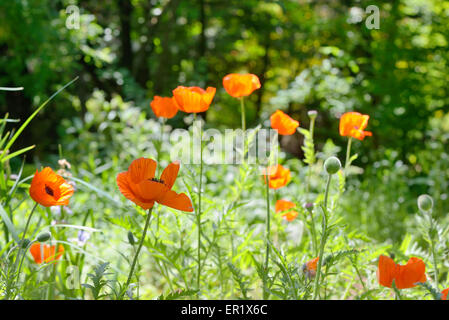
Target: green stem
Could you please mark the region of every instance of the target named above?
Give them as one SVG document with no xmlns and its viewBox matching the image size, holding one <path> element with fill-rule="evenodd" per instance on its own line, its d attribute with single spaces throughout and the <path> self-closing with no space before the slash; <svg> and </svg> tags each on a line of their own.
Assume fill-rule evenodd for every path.
<svg viewBox="0 0 449 320">
<path fill-rule="evenodd" d="M 152 212 L 152 211 L 154 207 L 153 207 L 148 210 L 148 212 L 144 228 L 139 245 L 134 257 L 125 287 L 125 289 L 127 289 L 131 281 L 133 275 L 134 269 L 136 265 L 138 257 L 144 242 L 149 224 Z"/>
<path fill-rule="evenodd" d="M 246 119 L 245 112 L 244 97 L 242 97 L 240 98 L 241 106 L 241 116 L 242 126 L 242 130 L 245 134 L 246 128 Z"/>
<path fill-rule="evenodd" d="M 269 264 L 269 252 L 270 246 L 269 248 L 270 234 L 270 209 L 269 188 L 269 181 L 268 176 L 269 172 L 269 168 L 267 168 L 266 181 L 266 207 L 267 211 L 266 224 L 266 245 L 265 266 L 264 280 L 263 287 L 263 298 L 264 300 L 268 299 L 267 284 L 267 280 L 269 269 L 268 270 Z"/>
<path fill-rule="evenodd" d="M 160 139 L 158 143 L 157 150 L 157 160 L 158 166 L 156 170 L 158 171 L 159 164 L 161 160 L 161 153 L 163 141 L 164 128 L 166 120 L 166 118 L 161 118 L 160 123 Z M 161 215 L 157 214 L 157 233 L 159 233 L 160 221 L 160 216 Z"/>
<path fill-rule="evenodd" d="M 21 239 L 19 243 L 19 248 L 20 248 L 15 259 L 13 266 L 13 279 L 11 283 L 7 286 L 7 296 L 8 298 L 10 293 L 9 290 L 12 284 L 19 278 L 20 270 L 19 268 L 19 272 L 16 276 L 15 273 L 20 257 L 21 253 L 25 258 L 27 247 L 23 249 L 22 246 L 24 240 L 29 227 L 30 222 L 34 212 L 38 205 L 38 203 L 35 203 L 28 217 Z M 23 262 L 23 257 L 22 260 Z"/>
<path fill-rule="evenodd" d="M 315 222 L 313 214 L 313 210 L 310 210 L 309 212 L 310 214 L 311 224 L 311 228 L 312 244 L 312 248 L 315 256 L 317 253 L 316 235 L 315 224 Z"/>
<path fill-rule="evenodd" d="M 438 275 L 437 260 L 437 256 L 435 250 L 435 245 L 432 233 L 434 226 L 431 212 L 428 213 L 428 214 L 430 221 L 430 228 L 428 234 L 431 246 L 432 255 L 433 259 L 434 269 L 434 279 L 435 285 L 438 291 L 439 285 Z"/>
<path fill-rule="evenodd" d="M 324 250 L 327 236 L 326 234 L 327 232 L 327 209 L 328 197 L 332 175 L 329 174 L 326 186 L 324 202 L 323 214 L 322 225 L 322 234 L 320 244 L 320 248 L 319 257 L 316 275 L 314 287 L 314 293 L 313 300 L 317 300 L 318 294 L 320 283 L 321 271 L 323 259 Z"/>
<path fill-rule="evenodd" d="M 200 122 L 200 170 L 198 196 L 198 211 L 196 216 L 197 218 L 198 235 L 197 236 L 197 260 L 198 264 L 197 277 L 197 291 L 198 289 L 197 297 L 199 297 L 200 291 L 200 286 L 201 266 L 202 268 L 201 261 L 201 203 L 202 185 L 203 163 L 203 156 L 202 133 L 202 127 Z M 195 120 L 196 118 L 196 113 L 195 115 Z"/>
<path fill-rule="evenodd" d="M 22 243 L 25 238 L 26 234 L 28 230 L 29 225 L 32 217 L 35 210 L 38 205 L 38 203 L 36 203 L 33 207 L 31 212 L 30 213 L 26 223 L 25 228 L 23 232 L 22 239 L 21 237 L 21 241 Z"/>
<path fill-rule="evenodd" d="M 346 154 L 345 167 L 345 172 L 347 175 L 347 169 L 349 168 L 350 164 L 350 156 L 352 140 L 352 137 L 349 137 L 348 141 Z"/>
</svg>

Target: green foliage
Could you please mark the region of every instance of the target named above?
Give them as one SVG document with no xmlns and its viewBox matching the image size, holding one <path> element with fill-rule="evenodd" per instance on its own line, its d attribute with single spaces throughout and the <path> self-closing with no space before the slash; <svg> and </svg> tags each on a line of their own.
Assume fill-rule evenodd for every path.
<svg viewBox="0 0 449 320">
<path fill-rule="evenodd" d="M 369 30 L 355 15 L 364 11 L 363 4 L 319 1 L 195 1 L 126 1 L 132 10 L 125 10 L 114 0 L 106 7 L 94 0 L 80 2 L 80 29 L 67 29 L 65 8 L 74 1 L 25 0 L 0 2 L 0 110 L 4 115 L 0 120 L 0 295 L 6 299 L 258 299 L 267 294 L 270 299 L 313 299 L 361 299 L 440 299 L 440 291 L 447 287 L 449 240 L 449 165 L 449 101 L 446 82 L 448 71 L 446 1 L 372 1 L 382 12 L 380 29 Z M 176 128 L 184 128 L 193 134 L 192 117 L 181 112 L 165 123 L 154 118 L 148 103 L 155 95 L 170 96 L 177 85 L 213 86 L 218 89 L 211 108 L 200 115 L 206 128 L 226 129 L 240 127 L 239 100 L 227 95 L 222 86 L 222 76 L 232 72 L 257 73 L 263 86 L 245 99 L 248 127 L 255 128 L 247 137 L 249 146 L 259 129 L 269 127 L 268 117 L 278 107 L 302 122 L 297 134 L 281 138 L 280 163 L 291 170 L 292 181 L 284 188 L 270 191 L 271 236 L 268 242 L 265 235 L 267 207 L 264 181 L 257 167 L 250 165 L 203 165 L 202 217 L 156 205 L 130 287 L 124 285 L 141 236 L 146 213 L 121 196 L 115 178 L 137 157 L 158 159 L 161 171 L 171 160 L 169 134 Z M 28 192 L 34 172 L 47 165 L 57 170 L 77 189 L 68 206 L 49 208 L 38 206 L 25 236 L 24 226 L 34 204 Z M 380 288 L 376 278 L 377 258 L 382 254 L 394 254 L 396 263 L 405 263 L 412 255 L 424 260 L 429 281 L 410 290 Z M 339 136 L 338 119 L 343 112 L 354 110 L 371 115 L 367 129 L 374 134 L 363 141 L 353 140 L 349 169 L 337 172 L 328 188 L 328 202 L 324 205 L 327 175 L 323 169 L 324 161 L 333 155 L 343 160 L 347 139 Z M 51 229 L 53 245 L 64 244 L 65 254 L 55 262 L 36 264 L 32 255 L 18 246 L 21 236 L 31 239 Z M 199 165 L 183 163 L 173 190 L 186 193 L 196 207 L 198 202 Z M 289 223 L 273 210 L 278 199 L 287 199 L 295 203 L 298 217 Z M 435 201 L 431 218 L 417 213 L 416 197 L 427 192 Z M 306 262 L 320 255 L 321 241 L 325 240 L 320 278 L 305 271 Z M 309 110 L 318 110 L 314 131 L 306 116 Z M 197 286 L 197 263 L 201 263 L 200 291 Z M 267 243 L 270 258 L 266 269 L 264 262 Z M 68 271 L 75 266 L 79 273 L 79 279 Z M 247 145 L 236 150 L 241 155 L 247 153 Z M 135 244 L 129 244 L 129 233 L 134 235 Z M 58 103 L 46 104 L 58 94 Z M 197 220 L 201 227 L 199 244 Z M 78 75 L 81 79 L 69 87 Z"/>
</svg>

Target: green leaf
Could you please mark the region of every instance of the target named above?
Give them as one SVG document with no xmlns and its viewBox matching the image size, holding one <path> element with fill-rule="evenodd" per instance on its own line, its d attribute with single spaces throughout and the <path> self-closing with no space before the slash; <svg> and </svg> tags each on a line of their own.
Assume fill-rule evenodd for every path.
<svg viewBox="0 0 449 320">
<path fill-rule="evenodd" d="M 20 241 L 18 235 L 18 234 L 13 224 L 8 215 L 1 204 L 0 205 L 0 215 L 2 218 L 9 231 L 12 235 L 14 239 L 16 242 L 17 243 Z"/>
</svg>

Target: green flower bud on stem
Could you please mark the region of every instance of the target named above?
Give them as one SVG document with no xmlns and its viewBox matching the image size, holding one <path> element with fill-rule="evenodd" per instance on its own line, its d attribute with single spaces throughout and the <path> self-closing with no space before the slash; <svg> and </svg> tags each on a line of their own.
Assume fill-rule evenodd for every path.
<svg viewBox="0 0 449 320">
<path fill-rule="evenodd" d="M 325 161 L 324 166 L 327 173 L 331 175 L 336 174 L 341 168 L 341 163 L 339 159 L 333 156 L 332 156 Z"/>
<path fill-rule="evenodd" d="M 127 235 L 128 236 L 128 240 L 131 245 L 134 245 L 135 243 L 135 239 L 133 234 L 130 230 Z"/>
<path fill-rule="evenodd" d="M 420 210 L 426 212 L 432 210 L 433 206 L 433 201 L 432 197 L 426 194 L 423 194 L 418 197 L 417 203 Z"/>
<path fill-rule="evenodd" d="M 314 119 L 316 118 L 318 113 L 317 112 L 316 110 L 311 110 L 307 113 L 309 117 L 309 118 Z"/>
<path fill-rule="evenodd" d="M 40 234 L 37 237 L 37 241 L 40 242 L 44 242 L 48 241 L 51 237 L 51 233 L 49 232 L 44 232 Z"/>
</svg>

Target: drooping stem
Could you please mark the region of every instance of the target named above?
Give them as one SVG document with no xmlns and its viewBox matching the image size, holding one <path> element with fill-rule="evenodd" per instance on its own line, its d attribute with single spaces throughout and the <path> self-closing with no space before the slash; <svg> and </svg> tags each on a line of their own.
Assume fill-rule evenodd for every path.
<svg viewBox="0 0 449 320">
<path fill-rule="evenodd" d="M 439 290 L 438 270 L 437 265 L 437 256 L 435 250 L 435 245 L 434 241 L 433 236 L 434 225 L 432 217 L 432 213 L 431 210 L 428 214 L 430 222 L 430 228 L 428 234 L 428 235 L 430 242 L 432 255 L 434 267 L 434 280 L 437 290 Z"/>
<path fill-rule="evenodd" d="M 25 237 L 29 227 L 30 222 L 34 212 L 38 205 L 38 203 L 35 203 L 30 213 L 26 222 L 26 224 L 20 241 L 19 244 L 20 249 L 18 254 L 16 257 L 14 265 L 14 271 L 16 270 L 19 257 L 23 250 L 24 251 L 28 248 L 22 249 L 24 248 L 22 248 Z M 22 253 L 24 254 L 26 253 Z"/>
<path fill-rule="evenodd" d="M 135 253 L 132 263 L 129 275 L 126 283 L 125 288 L 128 288 L 129 284 L 130 284 L 137 261 L 140 252 L 144 242 L 149 225 L 150 220 L 152 212 L 154 207 L 153 207 L 148 210 L 148 211 L 143 231 L 137 250 Z"/>
<path fill-rule="evenodd" d="M 267 168 L 267 171 L 265 176 L 266 178 L 266 207 L 267 211 L 266 222 L 266 245 L 265 266 L 265 270 L 263 282 L 263 299 L 268 299 L 267 283 L 267 279 L 269 270 L 269 266 L 270 232 L 270 208 L 269 187 L 269 168 Z"/>
<path fill-rule="evenodd" d="M 202 126 L 200 122 L 200 174 L 199 178 L 198 201 L 198 211 L 196 216 L 197 220 L 198 237 L 197 242 L 197 261 L 198 265 L 197 276 L 197 288 L 198 292 L 197 294 L 199 297 L 200 290 L 200 286 L 201 266 L 202 268 L 201 261 L 201 202 L 202 186 L 203 164 L 203 156 L 202 133 Z M 195 118 L 196 120 L 196 113 Z"/>
<path fill-rule="evenodd" d="M 347 169 L 349 168 L 350 164 L 350 156 L 352 140 L 352 137 L 349 137 L 348 141 L 346 154 L 345 167 L 345 172 L 347 175 Z"/>
<path fill-rule="evenodd" d="M 327 236 L 327 209 L 328 197 L 332 175 L 329 173 L 326 187 L 325 194 L 323 211 L 322 226 L 322 233 L 320 243 L 320 247 L 319 256 L 314 287 L 314 294 L 313 299 L 316 300 L 318 296 L 319 287 L 320 285 L 321 269 L 322 267 L 324 250 Z"/>
<path fill-rule="evenodd" d="M 26 223 L 25 228 L 22 235 L 21 241 L 22 243 L 24 239 L 25 239 L 28 228 L 32 217 L 34 212 L 38 205 L 38 203 L 36 203 L 33 207 L 31 212 L 30 213 Z"/>
</svg>

